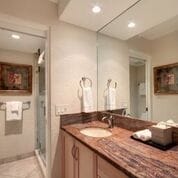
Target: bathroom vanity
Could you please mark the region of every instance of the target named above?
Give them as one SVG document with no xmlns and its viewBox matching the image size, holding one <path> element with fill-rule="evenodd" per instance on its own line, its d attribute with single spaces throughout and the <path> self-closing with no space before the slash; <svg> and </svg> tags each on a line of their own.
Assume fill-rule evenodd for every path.
<svg viewBox="0 0 178 178">
<path fill-rule="evenodd" d="M 62 126 L 61 130 L 62 144 L 62 172 L 64 178 L 118 178 L 135 177 L 139 178 L 148 177 L 157 177 L 174 178 L 178 177 L 178 146 L 174 146 L 173 148 L 166 151 L 161 150 L 153 147 L 136 141 L 130 138 L 133 132 L 124 128 L 119 127 L 115 127 L 112 129 L 108 129 L 108 125 L 102 122 L 95 120 L 97 121 L 93 121 L 85 123 L 79 123 Z M 85 128 L 92 128 L 90 127 L 102 128 L 106 129 L 112 133 L 112 135 L 108 137 L 99 138 L 95 137 L 89 137 L 81 133 L 80 131 Z"/>
<path fill-rule="evenodd" d="M 62 168 L 63 173 L 63 177 L 70 178 L 80 178 L 78 177 L 84 178 L 82 177 L 89 178 L 106 178 L 115 177 L 128 178 L 128 176 L 123 172 L 115 167 L 108 161 L 103 158 L 100 154 L 101 153 L 97 153 L 97 150 L 94 150 L 87 145 L 77 138 L 73 137 L 73 135 L 72 135 L 66 131 L 62 131 L 62 136 L 64 155 L 62 155 L 63 157 L 63 170 Z"/>
</svg>

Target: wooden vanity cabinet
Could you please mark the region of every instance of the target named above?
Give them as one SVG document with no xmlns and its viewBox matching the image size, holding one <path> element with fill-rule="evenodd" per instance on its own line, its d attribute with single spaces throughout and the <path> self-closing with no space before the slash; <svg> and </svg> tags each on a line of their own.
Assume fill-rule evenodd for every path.
<svg viewBox="0 0 178 178">
<path fill-rule="evenodd" d="M 113 166 L 110 163 L 103 159 L 83 144 L 78 141 L 64 131 L 61 131 L 62 139 L 62 168 L 62 178 L 128 178 L 128 176 L 124 174 L 124 173 Z"/>
<path fill-rule="evenodd" d="M 94 176 L 95 172 L 94 159 L 94 153 L 89 149 L 78 141 L 68 134 L 66 132 L 62 131 L 62 156 L 62 178 L 96 178 L 96 176 Z"/>
</svg>

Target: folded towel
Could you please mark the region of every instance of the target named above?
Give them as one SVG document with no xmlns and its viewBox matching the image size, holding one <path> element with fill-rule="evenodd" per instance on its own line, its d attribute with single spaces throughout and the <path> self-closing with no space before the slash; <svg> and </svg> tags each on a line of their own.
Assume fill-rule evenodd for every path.
<svg viewBox="0 0 178 178">
<path fill-rule="evenodd" d="M 132 135 L 133 137 L 142 141 L 147 141 L 151 139 L 152 135 L 150 130 L 149 129 L 145 129 L 145 130 L 138 131 L 133 133 Z"/>
<path fill-rule="evenodd" d="M 92 91 L 91 87 L 83 87 L 83 92 L 82 90 L 83 94 L 82 98 L 83 106 L 83 112 L 87 112 L 85 113 L 89 112 L 92 112 L 93 110 L 93 98 Z"/>
<path fill-rule="evenodd" d="M 116 109 L 116 89 L 114 88 L 109 87 L 107 91 L 106 102 L 106 106 L 107 110 L 112 110 Z"/>
<path fill-rule="evenodd" d="M 11 102 L 6 102 L 6 121 L 8 121 L 21 120 L 22 118 L 22 102 L 13 101 Z"/>
</svg>

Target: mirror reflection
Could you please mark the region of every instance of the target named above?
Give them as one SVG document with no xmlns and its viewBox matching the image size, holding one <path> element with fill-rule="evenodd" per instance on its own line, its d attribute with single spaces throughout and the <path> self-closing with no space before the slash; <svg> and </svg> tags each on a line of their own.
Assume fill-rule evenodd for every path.
<svg viewBox="0 0 178 178">
<path fill-rule="evenodd" d="M 129 117 L 143 119 L 143 120 L 162 121 L 173 120 L 174 122 L 178 122 L 178 109 L 177 111 L 178 99 L 177 91 L 178 83 L 178 68 L 176 67 L 178 62 L 178 9 L 174 5 L 175 1 L 163 1 L 160 10 L 159 1 L 140 1 L 120 15 L 98 31 L 98 111 L 107 111 L 118 114 L 124 115 Z M 170 14 L 166 13 L 168 9 L 172 12 Z M 154 72 L 158 67 L 157 73 Z"/>
</svg>

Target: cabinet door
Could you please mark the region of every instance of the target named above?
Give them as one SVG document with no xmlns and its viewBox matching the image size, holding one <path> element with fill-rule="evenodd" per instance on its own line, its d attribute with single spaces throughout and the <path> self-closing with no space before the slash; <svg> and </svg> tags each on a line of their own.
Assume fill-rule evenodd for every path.
<svg viewBox="0 0 178 178">
<path fill-rule="evenodd" d="M 62 155 L 63 159 L 62 157 L 63 171 L 62 169 L 63 173 L 63 175 L 64 177 L 62 178 L 74 178 L 74 160 L 72 151 L 74 151 L 74 145 L 75 147 L 74 139 L 70 136 L 64 132 L 62 133 L 63 139 L 63 148 Z"/>
<path fill-rule="evenodd" d="M 98 164 L 98 178 L 130 178 L 126 175 L 121 171 L 117 169 L 109 163 L 103 159 L 98 156 L 97 160 Z"/>
<path fill-rule="evenodd" d="M 95 170 L 94 165 L 95 167 L 94 160 L 94 156 L 95 156 L 93 152 L 88 148 L 82 144 L 80 142 L 76 141 L 76 145 L 78 149 L 77 148 L 76 155 L 78 159 L 77 160 L 78 162 L 76 163 L 78 167 L 76 167 L 76 178 L 95 178 Z"/>
</svg>

